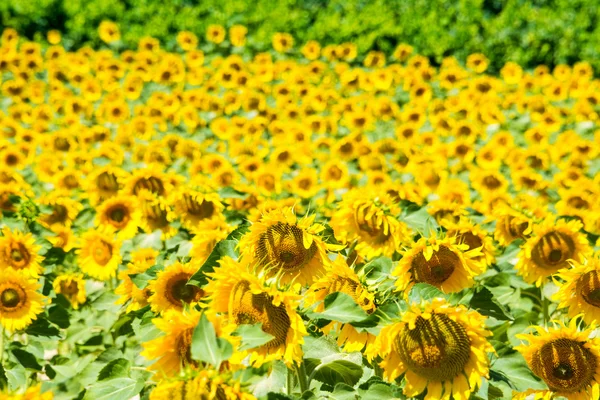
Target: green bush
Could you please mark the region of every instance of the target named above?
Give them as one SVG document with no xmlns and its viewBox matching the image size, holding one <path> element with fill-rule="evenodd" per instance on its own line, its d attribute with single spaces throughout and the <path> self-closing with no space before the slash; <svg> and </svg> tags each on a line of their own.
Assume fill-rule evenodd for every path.
<svg viewBox="0 0 600 400">
<path fill-rule="evenodd" d="M 464 60 L 469 53 L 482 52 L 491 59 L 491 68 L 496 71 L 507 61 L 514 61 L 529 68 L 542 64 L 552 66 L 561 63 L 571 64 L 579 60 L 588 60 L 600 71 L 599 43 L 600 38 L 600 4 L 595 0 L 354 0 L 272 0 L 240 1 L 206 0 L 199 2 L 188 0 L 5 0 L 0 3 L 0 21 L 3 26 L 15 28 L 27 37 L 41 39 L 50 28 L 62 31 L 67 47 L 76 47 L 84 44 L 99 45 L 97 27 L 103 19 L 112 19 L 120 25 L 125 47 L 134 47 L 141 36 L 150 35 L 159 38 L 167 48 L 174 46 L 176 33 L 181 30 L 190 30 L 203 37 L 208 25 L 215 23 L 228 27 L 234 24 L 245 24 L 249 30 L 249 45 L 262 50 L 270 45 L 273 32 L 291 32 L 300 44 L 314 38 L 324 44 L 353 41 L 362 53 L 374 48 L 388 52 L 401 42 L 412 44 L 418 53 L 431 57 L 436 63 L 449 54 Z"/>
</svg>

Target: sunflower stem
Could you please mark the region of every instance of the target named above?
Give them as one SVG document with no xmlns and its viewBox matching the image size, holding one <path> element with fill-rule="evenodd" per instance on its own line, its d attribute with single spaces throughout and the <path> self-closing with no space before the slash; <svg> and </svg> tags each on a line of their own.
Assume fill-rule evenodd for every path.
<svg viewBox="0 0 600 400">
<path fill-rule="evenodd" d="M 540 289 L 540 293 L 542 300 L 542 304 L 543 318 L 544 326 L 548 326 L 547 325 L 549 321 L 549 303 L 548 299 L 545 295 L 544 297 L 543 288 L 543 284 Z"/>
<path fill-rule="evenodd" d="M 288 368 L 287 379 L 287 389 L 286 387 L 287 393 L 288 395 L 292 395 L 293 391 L 294 383 L 294 378 L 295 374 L 293 370 L 290 368 Z"/>
<path fill-rule="evenodd" d="M 4 357 L 4 337 L 5 335 L 4 328 L 1 324 L 0 326 L 0 365 L 3 361 Z"/>
<path fill-rule="evenodd" d="M 305 364 L 306 363 L 302 362 L 299 367 L 297 365 L 296 369 L 301 391 L 301 393 L 304 393 L 307 389 L 308 391 L 308 384 L 306 370 Z"/>
</svg>

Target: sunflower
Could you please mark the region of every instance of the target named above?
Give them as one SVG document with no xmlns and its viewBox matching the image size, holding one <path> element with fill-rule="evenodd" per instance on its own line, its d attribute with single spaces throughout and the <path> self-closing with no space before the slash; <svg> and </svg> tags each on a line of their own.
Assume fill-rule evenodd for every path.
<svg viewBox="0 0 600 400">
<path fill-rule="evenodd" d="M 204 288 L 211 301 L 211 308 L 217 313 L 227 313 L 230 322 L 236 325 L 261 323 L 263 331 L 273 336 L 271 340 L 263 345 L 249 350 L 251 365 L 258 367 L 269 360 L 282 360 L 289 366 L 295 363 L 299 364 L 302 360 L 302 345 L 307 332 L 301 317 L 297 314 L 296 309 L 300 296 L 295 294 L 291 290 L 281 291 L 273 286 L 267 286 L 260 278 L 249 272 L 249 267 L 247 263 L 242 264 L 228 257 L 223 257 L 219 262 L 220 266 L 210 273 L 210 281 Z"/>
<path fill-rule="evenodd" d="M 36 385 L 28 387 L 24 393 L 20 394 L 7 395 L 6 397 L 3 393 L 0 393 L 0 398 L 3 400 L 54 400 L 54 395 L 52 391 L 48 391 L 42 392 L 42 383 Z"/>
<path fill-rule="evenodd" d="M 353 269 L 348 266 L 345 257 L 338 256 L 327 269 L 327 273 L 321 278 L 310 286 L 304 297 L 304 305 L 309 307 L 320 302 L 314 311 L 321 312 L 324 308 L 323 301 L 327 295 L 337 292 L 341 292 L 351 296 L 358 305 L 368 314 L 373 313 L 376 309 L 375 301 L 373 293 L 370 293 L 365 285 L 360 279 Z M 358 332 L 351 324 L 343 324 L 332 322 L 321 329 L 327 334 L 331 329 L 339 328 L 338 341 L 338 345 L 344 348 L 345 351 L 351 352 L 360 351 L 367 347 L 374 342 L 375 336 L 366 332 Z"/>
<path fill-rule="evenodd" d="M 410 232 L 406 225 L 395 217 L 400 213 L 400 209 L 394 202 L 389 194 L 379 191 L 353 190 L 344 195 L 331 219 L 330 224 L 334 231 L 336 239 L 342 243 L 348 243 L 357 242 L 355 249 L 360 257 L 371 258 L 381 255 L 391 257 L 400 248 L 401 244 L 410 238 Z"/>
<path fill-rule="evenodd" d="M 169 310 L 160 317 L 153 319 L 154 325 L 165 335 L 141 344 L 144 349 L 140 354 L 148 360 L 156 360 L 148 369 L 157 371 L 159 375 L 168 377 L 177 375 L 183 367 L 197 368 L 199 363 L 191 358 L 191 343 L 193 331 L 198 324 L 201 316 L 200 312 L 192 308 L 183 312 L 173 310 Z"/>
<path fill-rule="evenodd" d="M 106 20 L 101 22 L 99 26 L 98 31 L 99 36 L 102 41 L 109 44 L 115 42 L 119 40 L 121 36 L 119 28 L 113 21 Z"/>
<path fill-rule="evenodd" d="M 41 214 L 38 220 L 42 225 L 50 229 L 54 229 L 56 227 L 62 227 L 69 228 L 83 207 L 81 203 L 71 198 L 69 192 L 62 190 L 57 190 L 38 199 L 38 203 L 44 205 L 49 206 L 52 210 L 52 212 L 48 214 Z"/>
<path fill-rule="evenodd" d="M 257 400 L 254 396 L 245 392 L 241 385 L 230 377 L 229 374 L 220 374 L 216 371 L 211 369 L 206 369 L 201 371 L 195 372 L 190 377 L 173 380 L 163 380 L 150 392 L 149 400 L 177 400 L 200 399 L 237 400 Z"/>
<path fill-rule="evenodd" d="M 233 229 L 224 219 L 217 219 L 213 220 L 210 220 L 204 223 L 201 230 L 195 230 L 191 231 L 196 235 L 192 239 L 192 248 L 189 254 L 193 262 L 197 265 L 202 265 L 206 260 L 218 242 L 227 238 Z"/>
<path fill-rule="evenodd" d="M 183 226 L 190 230 L 195 229 L 201 229 L 203 223 L 212 219 L 222 218 L 222 212 L 224 208 L 217 193 L 203 193 L 188 187 L 183 187 L 172 195 L 170 202 L 174 207 L 174 211 L 179 217 Z"/>
<path fill-rule="evenodd" d="M 148 305 L 149 298 L 152 294 L 149 286 L 141 290 L 131 279 L 130 275 L 139 274 L 145 272 L 152 264 L 143 260 L 135 259 L 130 263 L 128 264 L 126 269 L 119 271 L 118 276 L 121 283 L 115 290 L 115 294 L 120 295 L 120 298 L 114 303 L 119 304 L 124 304 L 131 300 L 126 309 L 127 312 L 138 310 Z"/>
<path fill-rule="evenodd" d="M 559 302 L 559 308 L 568 308 L 568 314 L 570 318 L 574 318 L 579 315 L 588 324 L 593 324 L 600 320 L 600 259 L 597 254 L 593 257 L 588 258 L 586 263 L 582 263 L 575 261 L 571 261 L 572 268 L 560 270 L 556 277 L 555 282 L 559 288 L 553 298 Z"/>
<path fill-rule="evenodd" d="M 176 218 L 170 206 L 165 199 L 154 194 L 148 191 L 142 191 L 138 197 L 140 201 L 142 213 L 141 227 L 146 232 L 153 232 L 156 230 L 161 230 L 163 239 L 171 237 L 177 233 L 177 229 L 172 226 L 171 222 Z"/>
<path fill-rule="evenodd" d="M 567 222 L 561 218 L 555 222 L 554 216 L 551 216 L 533 227 L 533 235 L 526 241 L 518 255 L 518 261 L 515 267 L 519 276 L 520 274 L 527 283 L 534 283 L 538 287 L 542 285 L 545 279 L 561 269 L 569 267 L 568 260 L 583 261 L 583 257 L 591 250 L 586 236 L 580 232 L 583 226 L 579 221 L 574 220 Z"/>
<path fill-rule="evenodd" d="M 466 244 L 468 247 L 467 251 L 479 249 L 482 254 L 479 256 L 475 256 L 473 260 L 477 262 L 481 261 L 487 266 L 489 266 L 495 262 L 495 256 L 496 250 L 491 237 L 481 226 L 475 224 L 467 219 L 462 219 L 458 223 L 445 227 L 448 229 L 447 236 L 452 237 L 456 237 L 456 243 L 461 244 Z"/>
<path fill-rule="evenodd" d="M 122 189 L 126 176 L 126 172 L 122 169 L 110 166 L 106 166 L 94 171 L 88 176 L 84 185 L 84 193 L 89 198 L 91 205 L 96 205 L 107 199 L 117 195 L 120 189 Z"/>
<path fill-rule="evenodd" d="M 482 254 L 480 248 L 470 249 L 467 243 L 457 244 L 455 237 L 440 238 L 433 236 L 429 238 L 423 237 L 402 253 L 402 258 L 391 274 L 398 277 L 395 283 L 398 291 L 404 291 L 407 295 L 415 283 L 426 283 L 436 287 L 446 293 L 453 293 L 472 286 L 474 282 L 474 278 L 486 269 L 485 261 L 480 258 Z"/>
<path fill-rule="evenodd" d="M 3 227 L 2 232 L 3 236 L 0 237 L 0 271 L 8 268 L 12 268 L 34 278 L 39 276 L 42 272 L 41 262 L 44 258 L 37 254 L 42 247 L 35 244 L 35 237 L 30 233 L 24 233 L 17 231 L 13 232 L 7 227 Z"/>
<path fill-rule="evenodd" d="M 164 312 L 170 309 L 174 309 L 179 311 L 183 310 L 183 303 L 190 304 L 194 304 L 202 300 L 204 296 L 204 291 L 199 287 L 187 284 L 188 281 L 198 269 L 197 264 L 182 264 L 177 262 L 158 272 L 155 280 L 150 281 L 148 286 L 152 294 L 149 298 L 149 302 L 153 311 L 158 312 Z"/>
<path fill-rule="evenodd" d="M 101 229 L 111 233 L 115 233 L 118 238 L 125 239 L 129 239 L 136 235 L 140 222 L 142 213 L 141 213 L 138 199 L 134 196 L 118 195 L 105 201 L 97 208 L 96 223 Z"/>
<path fill-rule="evenodd" d="M 86 297 L 85 281 L 82 274 L 67 273 L 67 274 L 60 275 L 53 281 L 53 287 L 56 294 L 61 294 L 68 299 L 74 309 L 78 309 L 81 304 L 85 303 Z"/>
<path fill-rule="evenodd" d="M 167 175 L 155 164 L 154 164 L 146 168 L 134 170 L 132 174 L 125 183 L 124 192 L 130 194 L 140 196 L 144 193 L 149 192 L 161 197 L 168 195 L 172 189 L 172 184 Z"/>
<path fill-rule="evenodd" d="M 496 225 L 494 234 L 494 238 L 498 241 L 501 246 L 507 246 L 515 240 L 520 239 L 526 239 L 531 235 L 533 223 L 532 219 L 524 214 L 504 205 L 492 211 L 496 220 Z"/>
<path fill-rule="evenodd" d="M 79 261 L 81 271 L 98 280 L 105 281 L 116 275 L 116 271 L 121 260 L 120 251 L 121 243 L 115 239 L 110 234 L 94 230 L 90 230 L 82 235 L 81 240 L 81 248 L 77 250 Z"/>
<path fill-rule="evenodd" d="M 11 268 L 6 268 L 0 275 L 0 324 L 7 330 L 12 332 L 23 329 L 31 324 L 43 310 L 44 300 L 43 296 L 37 291 L 41 286 L 25 275 Z"/>
<path fill-rule="evenodd" d="M 531 334 L 517 334 L 517 338 L 529 342 L 515 348 L 523 355 L 533 373 L 544 380 L 550 390 L 544 391 L 539 391 L 536 397 L 548 396 L 548 398 L 563 397 L 570 400 L 590 400 L 597 399 L 600 393 L 600 340 L 596 337 L 590 338 L 594 331 L 592 328 L 581 331 L 577 329 L 578 319 L 572 319 L 568 326 L 561 324 L 557 327 L 548 328 L 536 327 L 537 335 Z"/>
<path fill-rule="evenodd" d="M 266 271 L 269 277 L 277 276 L 281 284 L 296 282 L 302 285 L 312 283 L 314 279 L 324 273 L 324 267 L 329 261 L 326 251 L 338 248 L 325 243 L 319 235 L 325 228 L 323 225 L 314 223 L 315 215 L 298 218 L 290 208 L 266 211 L 261 218 L 251 226 L 249 232 L 242 237 L 238 246 L 241 250 L 241 255 L 245 262 L 254 267 L 255 266 Z"/>
<path fill-rule="evenodd" d="M 406 381 L 403 392 L 408 397 L 417 396 L 427 390 L 424 400 L 450 399 L 467 400 L 480 383 L 483 377 L 489 377 L 489 360 L 486 353 L 495 351 L 486 338 L 492 335 L 485 327 L 485 318 L 478 313 L 463 306 L 453 307 L 442 299 L 435 299 L 423 306 L 413 305 L 402 317 L 401 321 L 383 328 L 368 353 L 370 360 L 378 356 L 382 358 L 380 364 L 383 369 L 385 378 L 392 381 L 403 373 Z"/>
<path fill-rule="evenodd" d="M 56 235 L 46 238 L 52 243 L 53 247 L 60 248 L 65 252 L 68 252 L 74 248 L 78 247 L 79 240 L 74 234 L 71 228 L 61 227 L 56 227 L 52 230 Z"/>
</svg>

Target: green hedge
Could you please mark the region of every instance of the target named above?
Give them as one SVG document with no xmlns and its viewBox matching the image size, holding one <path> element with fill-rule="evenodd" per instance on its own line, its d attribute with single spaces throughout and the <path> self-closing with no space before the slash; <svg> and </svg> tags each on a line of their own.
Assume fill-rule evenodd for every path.
<svg viewBox="0 0 600 400">
<path fill-rule="evenodd" d="M 1 25 L 15 28 L 25 36 L 42 38 L 47 29 L 57 29 L 62 32 L 67 46 L 99 45 L 97 27 L 103 19 L 115 20 L 121 28 L 125 45 L 133 48 L 140 36 L 149 35 L 159 38 L 165 47 L 173 46 L 176 32 L 188 29 L 203 37 L 208 25 L 214 23 L 225 25 L 242 24 L 249 28 L 249 44 L 261 50 L 270 46 L 272 33 L 280 31 L 292 33 L 300 43 L 314 38 L 324 44 L 352 41 L 357 44 L 361 53 L 374 49 L 389 51 L 398 43 L 405 42 L 413 45 L 417 51 L 439 62 L 444 56 L 454 55 L 463 61 L 469 53 L 484 52 L 491 60 L 492 70 L 498 70 L 505 61 L 515 61 L 527 67 L 534 67 L 540 64 L 553 66 L 559 63 L 571 64 L 579 60 L 588 60 L 600 71 L 600 3 L 596 0 L 355 0 L 259 0 L 253 1 L 195 0 L 2 0 L 0 4 Z"/>
</svg>

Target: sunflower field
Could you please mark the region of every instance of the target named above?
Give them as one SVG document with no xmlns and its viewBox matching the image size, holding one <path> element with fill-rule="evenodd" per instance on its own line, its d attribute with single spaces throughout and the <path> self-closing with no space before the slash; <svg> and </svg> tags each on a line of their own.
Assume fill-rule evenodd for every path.
<svg viewBox="0 0 600 400">
<path fill-rule="evenodd" d="M 403 42 L 390 51 L 360 51 L 354 42 L 324 45 L 312 40 L 301 43 L 288 33 L 274 33 L 264 51 L 247 46 L 249 27 L 210 25 L 203 35 L 181 30 L 171 48 L 152 36 L 142 37 L 134 49 L 123 45 L 122 26 L 106 19 L 97 28 L 100 46 L 67 47 L 60 31 L 50 30 L 42 40 L 31 41 L 6 27 L 0 46 L 0 400 L 366 399 L 475 400 L 600 399 L 600 130 L 600 85 L 589 62 L 527 68 L 506 61 L 498 74 L 487 73 L 491 61 L 480 52 L 461 60 L 447 55 L 438 65 Z"/>
</svg>

